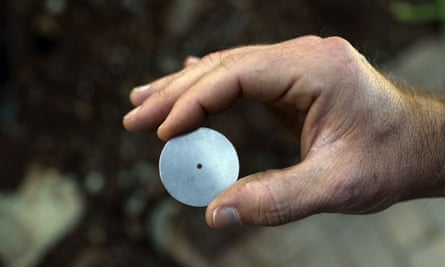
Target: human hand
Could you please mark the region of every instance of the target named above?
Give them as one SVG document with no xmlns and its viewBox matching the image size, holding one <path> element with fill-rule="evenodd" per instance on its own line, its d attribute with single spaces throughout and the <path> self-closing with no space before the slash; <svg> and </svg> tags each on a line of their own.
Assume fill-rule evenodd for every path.
<svg viewBox="0 0 445 267">
<path fill-rule="evenodd" d="M 322 212 L 361 214 L 379 211 L 399 201 L 420 197 L 443 196 L 445 191 L 445 148 L 445 110 L 443 102 L 435 98 L 401 90 L 375 70 L 347 41 L 337 37 L 323 38 L 307 36 L 276 44 L 244 47 L 214 53 L 199 59 L 189 59 L 184 70 L 160 79 L 131 93 L 130 99 L 136 108 L 123 119 L 127 130 L 144 133 L 157 129 L 159 138 L 166 140 L 200 126 L 209 114 L 218 114 L 225 110 L 240 96 L 267 105 L 292 132 L 301 138 L 301 163 L 281 170 L 270 170 L 251 175 L 242 179 L 218 197 L 207 207 L 206 220 L 210 227 L 220 227 L 238 223 L 247 224 L 278 225 Z"/>
</svg>

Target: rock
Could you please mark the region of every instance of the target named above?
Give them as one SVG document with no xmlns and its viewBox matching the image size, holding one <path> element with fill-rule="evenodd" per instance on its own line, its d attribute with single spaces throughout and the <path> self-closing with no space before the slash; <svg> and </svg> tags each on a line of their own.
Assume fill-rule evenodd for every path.
<svg viewBox="0 0 445 267">
<path fill-rule="evenodd" d="M 48 13 L 52 15 L 58 15 L 62 14 L 65 10 L 67 5 L 66 0 L 47 0 L 45 3 L 45 7 Z"/>
<path fill-rule="evenodd" d="M 140 189 L 145 192 L 148 197 L 151 197 L 162 194 L 164 193 L 162 185 L 159 178 L 158 169 L 154 164 L 141 160 L 140 160 L 128 169 L 121 170 L 118 176 L 118 183 L 121 188 L 125 189 L 132 188 L 136 188 Z"/>
<path fill-rule="evenodd" d="M 140 0 L 122 0 L 122 6 L 129 12 L 136 14 L 141 12 L 142 10 L 143 12 L 143 7 L 144 1 Z"/>
<path fill-rule="evenodd" d="M 26 178 L 19 192 L 15 194 L 5 195 L 0 195 L 0 256 L 3 260 L 5 265 L 11 267 L 28 267 L 35 266 L 49 249 L 74 227 L 79 220 L 83 212 L 83 199 L 75 183 L 54 169 L 43 169 L 37 166 L 32 168 L 28 173 Z"/>
<path fill-rule="evenodd" d="M 146 199 L 145 195 L 141 192 L 137 192 L 139 191 L 133 193 L 128 197 L 124 203 L 124 205 L 123 210 L 127 217 L 136 217 L 140 215 L 143 211 L 145 207 L 146 203 Z"/>
<path fill-rule="evenodd" d="M 185 34 L 190 31 L 197 19 L 202 5 L 201 0 L 175 0 L 170 5 L 166 15 L 164 23 L 165 23 L 166 31 L 173 35 L 181 35 Z"/>
<path fill-rule="evenodd" d="M 194 243 L 197 240 L 190 240 L 185 233 L 184 221 L 177 218 L 181 218 L 182 206 L 172 199 L 165 199 L 154 208 L 147 220 L 146 227 L 149 238 L 155 247 L 160 253 L 168 255 L 174 259 L 178 263 L 182 266 L 187 266 L 202 267 L 211 266 L 208 261 L 201 253 L 198 248 Z"/>
<path fill-rule="evenodd" d="M 105 182 L 105 180 L 103 174 L 97 171 L 93 171 L 89 173 L 88 174 L 85 179 L 85 187 L 89 193 L 94 194 L 100 193 L 99 192 L 103 189 Z"/>
</svg>

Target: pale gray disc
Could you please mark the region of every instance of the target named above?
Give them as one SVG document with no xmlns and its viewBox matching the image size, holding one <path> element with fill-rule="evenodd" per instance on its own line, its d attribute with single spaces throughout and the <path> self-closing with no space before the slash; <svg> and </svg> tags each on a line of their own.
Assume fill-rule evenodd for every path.
<svg viewBox="0 0 445 267">
<path fill-rule="evenodd" d="M 174 138 L 167 142 L 162 151 L 159 163 L 160 175 L 162 183 L 171 196 L 183 203 L 191 206 L 200 207 L 207 206 L 211 201 L 228 188 L 238 179 L 239 171 L 239 161 L 235 148 L 225 136 L 214 130 L 207 128 L 200 128 L 189 133 Z"/>
</svg>

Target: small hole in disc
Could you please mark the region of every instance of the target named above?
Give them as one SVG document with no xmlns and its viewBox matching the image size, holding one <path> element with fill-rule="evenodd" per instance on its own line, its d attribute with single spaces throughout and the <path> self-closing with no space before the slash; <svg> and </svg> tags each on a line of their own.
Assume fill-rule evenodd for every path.
<svg viewBox="0 0 445 267">
<path fill-rule="evenodd" d="M 201 163 L 198 163 L 196 167 L 198 168 L 196 169 L 202 169 L 202 167 L 203 167 Z"/>
</svg>

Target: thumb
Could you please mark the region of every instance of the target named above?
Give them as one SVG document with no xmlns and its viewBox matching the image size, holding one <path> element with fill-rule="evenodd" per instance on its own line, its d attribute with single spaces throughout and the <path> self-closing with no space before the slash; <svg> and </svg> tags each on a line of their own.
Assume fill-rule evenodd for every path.
<svg viewBox="0 0 445 267">
<path fill-rule="evenodd" d="M 235 224 L 278 225 L 306 217 L 319 212 L 320 210 L 323 195 L 317 182 L 317 176 L 311 169 L 309 164 L 304 163 L 280 170 L 271 170 L 254 174 L 240 180 L 230 188 L 214 200 L 208 207 L 206 211 L 206 220 L 209 226 L 213 228 L 218 228 Z"/>
</svg>

